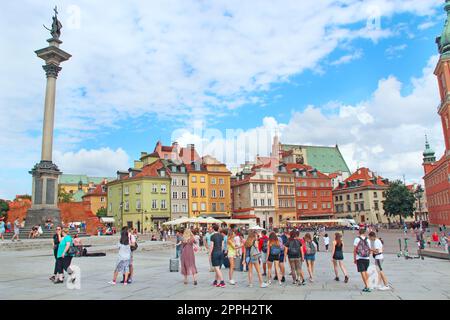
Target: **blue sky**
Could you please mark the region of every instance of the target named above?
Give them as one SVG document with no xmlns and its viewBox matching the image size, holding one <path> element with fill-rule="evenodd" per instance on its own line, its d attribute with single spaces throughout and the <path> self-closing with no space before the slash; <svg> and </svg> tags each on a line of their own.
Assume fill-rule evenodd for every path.
<svg viewBox="0 0 450 320">
<path fill-rule="evenodd" d="M 438 100 L 437 84 L 432 72 L 438 56 L 434 38 L 441 33 L 446 16 L 441 1 L 351 0 L 339 1 L 284 1 L 280 2 L 261 1 L 257 7 L 237 1 L 174 1 L 134 1 L 129 4 L 81 1 L 75 6 L 70 1 L 57 1 L 63 26 L 63 49 L 73 54 L 73 58 L 64 64 L 58 83 L 54 160 L 64 172 L 114 176 L 116 170 L 128 168 L 141 151 L 152 151 L 158 138 L 168 145 L 175 137 L 180 143 L 201 142 L 214 150 L 214 145 L 231 143 L 225 139 L 210 141 L 192 132 L 177 136 L 174 131 L 181 128 L 191 131 L 195 123 L 201 122 L 204 129 L 241 129 L 243 138 L 256 130 L 279 131 L 282 142 L 327 145 L 339 144 L 346 160 L 352 169 L 364 165 L 390 178 L 400 178 L 404 173 L 409 181 L 420 182 L 422 174 L 421 161 L 425 132 L 440 157 L 444 146 L 437 109 Z M 4 91 L 0 92 L 0 110 L 4 125 L 0 156 L 0 198 L 13 198 L 16 194 L 31 193 L 31 178 L 27 171 L 39 160 L 45 78 L 38 59 L 32 51 L 44 47 L 48 36 L 40 25 L 50 23 L 51 9 L 31 0 L 26 6 L 10 3 L 2 5 L 9 14 L 1 19 L 0 27 L 11 32 L 0 36 L 3 43 L 10 43 L 17 56 L 0 57 L 11 62 L 0 66 Z M 22 24 L 11 30 L 12 17 L 23 16 Z M 380 29 L 367 22 L 380 21 Z"/>
</svg>

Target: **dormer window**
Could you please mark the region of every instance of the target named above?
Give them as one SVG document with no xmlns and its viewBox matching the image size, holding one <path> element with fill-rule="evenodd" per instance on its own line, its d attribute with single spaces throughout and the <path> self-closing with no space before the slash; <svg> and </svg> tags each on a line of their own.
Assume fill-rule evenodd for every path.
<svg viewBox="0 0 450 320">
<path fill-rule="evenodd" d="M 177 172 L 177 167 L 176 166 L 172 166 L 172 172 Z"/>
<path fill-rule="evenodd" d="M 163 170 L 160 171 L 160 176 L 163 177 L 167 176 L 166 175 L 166 172 Z"/>
<path fill-rule="evenodd" d="M 185 167 L 180 167 L 180 169 L 181 173 L 185 173 Z"/>
</svg>

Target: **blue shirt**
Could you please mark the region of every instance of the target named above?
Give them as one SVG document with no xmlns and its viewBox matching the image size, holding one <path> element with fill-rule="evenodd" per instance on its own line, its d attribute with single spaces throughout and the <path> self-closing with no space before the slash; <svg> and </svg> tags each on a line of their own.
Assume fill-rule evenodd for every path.
<svg viewBox="0 0 450 320">
<path fill-rule="evenodd" d="M 223 239 L 224 243 L 223 241 L 223 250 L 226 251 L 227 251 L 227 241 L 228 237 L 226 234 Z"/>
<path fill-rule="evenodd" d="M 57 258 L 61 258 L 67 244 L 68 243 L 70 243 L 71 246 L 73 241 L 71 236 L 70 235 L 66 235 L 61 241 L 58 247 Z M 67 253 L 66 254 L 67 256 Z"/>
</svg>

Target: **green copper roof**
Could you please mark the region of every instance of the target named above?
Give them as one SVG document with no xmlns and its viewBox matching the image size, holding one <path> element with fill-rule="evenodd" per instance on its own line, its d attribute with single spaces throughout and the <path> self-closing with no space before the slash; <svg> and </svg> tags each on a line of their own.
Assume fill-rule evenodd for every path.
<svg viewBox="0 0 450 320">
<path fill-rule="evenodd" d="M 331 173 L 339 171 L 344 172 L 351 173 L 338 147 L 315 146 L 293 145 L 286 145 L 282 144 L 282 150 L 287 151 L 299 147 L 306 151 L 306 159 L 307 164 L 311 166 L 324 173 Z"/>
<path fill-rule="evenodd" d="M 423 153 L 425 163 L 427 160 L 433 162 L 435 161 L 435 154 L 434 150 L 432 150 L 428 141 L 427 136 L 425 136 L 425 149 Z"/>
<path fill-rule="evenodd" d="M 70 184 L 77 185 L 81 181 L 83 185 L 88 185 L 90 181 L 91 182 L 95 184 L 100 184 L 103 180 L 105 178 L 109 181 L 111 181 L 115 179 L 116 178 L 111 177 L 90 177 L 86 175 L 68 174 L 62 174 L 59 179 L 59 183 L 62 184 Z"/>
<path fill-rule="evenodd" d="M 440 37 L 437 38 L 436 41 L 438 45 L 439 53 L 443 55 L 450 55 L 450 0 L 446 0 L 444 9 L 447 13 L 447 18 L 444 27 L 443 31 Z"/>
<path fill-rule="evenodd" d="M 79 190 L 74 193 L 73 193 L 72 197 L 72 201 L 75 202 L 81 202 L 83 201 L 82 197 L 86 194 L 81 190 Z"/>
</svg>

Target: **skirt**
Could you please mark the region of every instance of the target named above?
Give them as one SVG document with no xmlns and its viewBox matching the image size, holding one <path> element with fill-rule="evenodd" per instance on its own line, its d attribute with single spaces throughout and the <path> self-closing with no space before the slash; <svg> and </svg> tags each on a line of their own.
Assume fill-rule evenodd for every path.
<svg viewBox="0 0 450 320">
<path fill-rule="evenodd" d="M 120 260 L 117 265 L 115 271 L 115 272 L 122 273 L 129 273 L 130 269 L 130 260 Z"/>
</svg>

